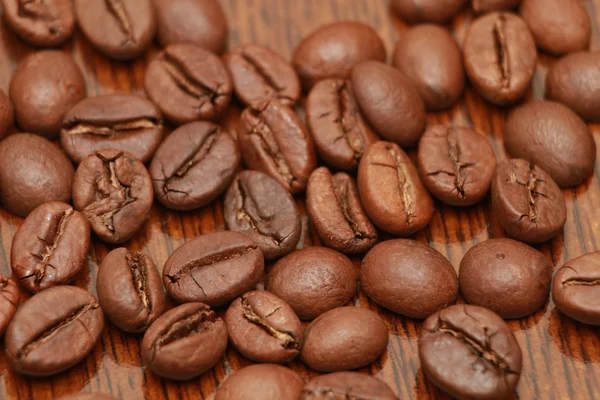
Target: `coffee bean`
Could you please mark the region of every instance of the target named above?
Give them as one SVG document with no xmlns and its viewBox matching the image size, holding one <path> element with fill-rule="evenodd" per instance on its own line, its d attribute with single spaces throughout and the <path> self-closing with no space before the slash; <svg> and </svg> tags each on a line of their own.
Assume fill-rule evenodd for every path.
<svg viewBox="0 0 600 400">
<path fill-rule="evenodd" d="M 37 207 L 46 202 L 55 201 L 70 202 L 74 171 L 72 164 L 62 152 L 49 141 L 36 135 L 28 134 L 15 134 L 0 142 L 0 189 L 0 201 L 7 210 L 22 217 L 26 216 Z"/>
<path fill-rule="evenodd" d="M 14 122 L 14 108 L 10 99 L 5 93 L 4 91 L 0 89 L 0 141 L 9 133 L 13 126 Z"/>
<path fill-rule="evenodd" d="M 88 220 L 93 230 L 100 239 L 109 243 L 122 243 L 128 241 L 144 224 L 149 216 L 153 198 L 152 183 L 148 172 L 142 163 L 128 153 L 112 149 L 105 149 L 92 154 L 83 160 L 76 171 L 73 186 L 73 201 L 75 208 L 83 213 Z"/>
<path fill-rule="evenodd" d="M 149 169 L 152 179 L 156 196 L 159 201 L 167 207 L 176 210 L 189 210 L 205 206 L 214 200 L 225 190 L 232 180 L 241 160 L 240 151 L 236 142 L 231 136 L 217 125 L 203 121 L 189 123 L 178 128 L 167 137 L 157 150 Z"/>
<path fill-rule="evenodd" d="M 161 52 L 149 63 L 145 76 L 145 90 L 149 97 L 161 110 L 167 119 L 176 124 L 182 124 L 199 119 L 208 120 L 213 120 L 219 117 L 230 103 L 232 88 L 230 77 L 224 63 L 214 54 L 209 51 L 194 45 L 181 43 L 170 45 Z"/>
<path fill-rule="evenodd" d="M 278 261 L 271 269 L 266 278 L 265 287 L 287 302 L 301 319 L 308 320 L 313 319 L 330 310 L 347 304 L 356 294 L 358 283 L 358 277 L 352 262 L 344 255 L 328 248 L 313 246 L 292 253 Z"/>
<path fill-rule="evenodd" d="M 350 74 L 352 67 L 359 62 L 367 60 L 374 60 L 384 62 L 386 58 L 386 52 L 384 44 L 373 28 L 363 23 L 352 21 L 340 21 L 321 26 L 306 37 L 299 43 L 292 57 L 292 63 L 298 74 L 305 90 L 309 90 L 320 80 L 332 78 L 346 79 Z"/>
<path fill-rule="evenodd" d="M 492 186 L 492 211 L 510 237 L 529 243 L 539 243 L 550 239 L 561 232 L 565 223 L 567 212 L 565 200 L 562 193 L 556 183 L 544 170 L 522 159 L 512 159 L 500 163 L 496 171 Z"/>
<path fill-rule="evenodd" d="M 315 85 L 308 96 L 306 106 L 306 119 L 320 157 L 329 165 L 335 168 L 346 169 L 355 169 L 363 153 L 369 145 L 379 140 L 363 116 L 353 94 L 350 81 L 338 79 L 325 79 Z"/>
<path fill-rule="evenodd" d="M 418 158 L 419 173 L 424 184 L 435 197 L 448 204 L 458 206 L 468 206 L 478 202 L 488 193 L 496 165 L 496 159 L 492 148 L 487 139 L 470 128 L 436 125 L 426 131 L 419 143 Z"/>
<path fill-rule="evenodd" d="M 305 329 L 304 342 L 300 355 L 303 362 L 310 367 L 320 372 L 329 372 L 356 369 L 367 365 L 373 362 L 386 350 L 389 338 L 387 327 L 379 315 L 370 310 L 359 307 L 341 307 L 329 311 L 317 318 Z"/>
<path fill-rule="evenodd" d="M 433 315 L 426 320 L 421 331 L 419 342 L 419 355 L 423 371 L 429 380 L 443 391 L 458 399 L 505 399 L 510 397 L 514 392 L 521 373 L 522 363 L 521 349 L 509 327 L 498 315 L 482 307 L 461 304 L 451 306 Z"/>
<path fill-rule="evenodd" d="M 110 321 L 124 331 L 137 333 L 145 331 L 163 312 L 165 307 L 165 298 L 160 274 L 152 260 L 149 256 L 140 252 L 132 253 L 125 248 L 118 248 L 113 250 L 103 259 L 97 275 L 96 285 L 99 303 Z"/>
<path fill-rule="evenodd" d="M 539 310 L 547 301 L 549 294 L 552 275 L 552 267 L 548 262 L 543 254 L 533 248 L 512 239 L 499 238 L 486 240 L 469 249 L 461 261 L 459 273 L 460 289 L 463 296 L 467 302 L 493 311 L 504 318 L 521 318 L 529 315 Z"/>
<path fill-rule="evenodd" d="M 142 97 L 125 94 L 113 94 L 87 98 L 80 102 L 68 111 L 64 119 L 60 137 L 62 147 L 69 156 L 75 163 L 79 163 L 90 154 L 103 149 L 114 149 L 128 152 L 144 163 L 148 162 L 161 141 L 163 134 L 163 123 L 161 113 L 154 104 Z"/>
<path fill-rule="evenodd" d="M 464 41 L 463 46 L 465 68 L 470 81 L 482 97 L 491 102 L 498 105 L 509 105 L 522 99 L 530 88 L 536 66 L 537 54 L 534 39 L 525 22 L 517 15 L 507 12 L 492 12 L 475 20 L 470 26 Z"/>
<path fill-rule="evenodd" d="M 245 170 L 241 172 L 234 180 L 227 192 L 224 201 L 224 218 L 229 230 L 240 232 L 256 243 L 264 254 L 265 259 L 272 260 L 288 254 L 296 248 L 301 234 L 300 214 L 293 198 L 287 190 L 276 180 L 261 172 Z"/>
<path fill-rule="evenodd" d="M 241 134 L 238 138 L 241 146 L 243 158 L 248 168 L 265 172 L 277 180 L 291 193 L 296 193 L 304 190 L 311 172 L 315 169 L 317 164 L 314 146 L 310 135 L 302 121 L 292 109 L 275 101 L 270 101 L 244 110 L 241 116 Z"/>
<path fill-rule="evenodd" d="M 306 384 L 302 390 L 302 400 L 319 400 L 342 399 L 379 400 L 398 400 L 398 398 L 386 383 L 376 378 L 362 373 L 354 372 L 335 372 L 329 374 L 318 376 L 312 379 Z"/>
<path fill-rule="evenodd" d="M 72 280 L 87 261 L 87 254 L 90 243 L 90 230 L 87 220 L 80 212 L 76 211 L 68 204 L 61 202 L 50 202 L 41 205 L 31 212 L 17 231 L 13 239 L 11 250 L 11 266 L 13 275 L 21 285 L 31 292 L 35 293 L 53 286 L 65 284 Z"/>
<path fill-rule="evenodd" d="M 118 399 L 114 397 L 106 394 L 98 393 L 83 393 L 74 395 L 71 396 L 61 397 L 60 400 L 116 400 Z"/>
<path fill-rule="evenodd" d="M 245 367 L 236 372 L 230 377 L 219 387 L 214 400 L 238 400 L 242 399 L 265 400 L 294 399 L 299 399 L 302 388 L 304 383 L 301 377 L 294 371 L 288 368 L 274 364 L 256 364 Z"/>
<path fill-rule="evenodd" d="M 358 172 L 358 188 L 363 205 L 367 214 L 375 225 L 390 233 L 401 236 L 409 236 L 428 225 L 433 215 L 434 208 L 432 199 L 420 180 L 417 170 L 405 152 L 396 143 L 386 142 L 378 142 L 368 148 L 361 160 Z"/>
<path fill-rule="evenodd" d="M 312 173 L 308 184 L 306 196 L 306 210 L 311 222 L 323 242 L 326 246 L 346 254 L 353 254 L 365 252 L 373 246 L 377 239 L 377 232 L 365 212 L 360 200 L 356 183 L 352 177 L 345 173 L 338 173 L 332 176 L 326 166 L 317 169 Z"/>
<path fill-rule="evenodd" d="M 465 5 L 468 0 L 391 0 L 391 7 L 400 18 L 412 24 L 421 22 L 444 23 L 453 18 Z"/>
<path fill-rule="evenodd" d="M 287 363 L 296 357 L 299 353 L 303 336 L 303 327 L 297 316 L 289 305 L 282 299 L 267 291 L 259 290 L 246 293 L 232 303 L 226 313 L 224 318 L 232 344 L 243 356 L 259 363 Z"/>
<path fill-rule="evenodd" d="M 548 173 L 560 187 L 570 187 L 579 185 L 583 182 L 593 173 L 596 156 L 596 148 L 594 139 L 585 123 L 572 111 L 561 104 L 548 101 L 532 101 L 512 111 L 507 120 L 504 129 L 504 145 L 507 151 L 512 157 L 524 159 L 538 166 Z"/>
<path fill-rule="evenodd" d="M 170 296 L 179 303 L 200 301 L 214 307 L 227 304 L 244 293 L 254 289 L 255 285 L 262 279 L 264 268 L 264 260 L 263 255 L 256 243 L 240 233 L 228 231 L 207 234 L 193 239 L 189 241 L 174 251 L 165 263 L 163 273 L 163 282 Z"/>
<path fill-rule="evenodd" d="M 56 137 L 60 131 L 63 119 L 69 109 L 86 97 L 86 86 L 81 72 L 69 54 L 58 51 L 40 51 L 27 56 L 18 66 L 10 82 L 10 97 L 15 108 L 16 122 L 23 131 L 35 133 L 50 138 Z"/>
<path fill-rule="evenodd" d="M 8 325 L 16 312 L 19 305 L 21 296 L 19 290 L 15 281 L 7 277 L 0 276 L 0 337 L 3 335 Z"/>
<path fill-rule="evenodd" d="M 178 380 L 188 380 L 200 375 L 214 367 L 224 357 L 227 344 L 228 336 L 225 324 L 205 303 L 186 303 L 166 312 L 161 316 L 149 327 L 144 336 L 141 345 L 141 354 L 144 364 L 157 374 L 163 377 Z"/>
<path fill-rule="evenodd" d="M 517 7 L 521 2 L 521 0 L 471 0 L 472 6 L 475 13 L 479 14 L 483 14 L 488 13 L 494 11 L 508 11 L 513 9 Z"/>
<path fill-rule="evenodd" d="M 103 313 L 96 299 L 86 290 L 71 286 L 56 286 L 40 292 L 21 305 L 7 328 L 5 337 L 6 353 L 11 364 L 17 372 L 31 376 L 47 376 L 56 374 L 72 367 L 84 359 L 92 350 L 100 338 L 104 325 Z"/>
</svg>

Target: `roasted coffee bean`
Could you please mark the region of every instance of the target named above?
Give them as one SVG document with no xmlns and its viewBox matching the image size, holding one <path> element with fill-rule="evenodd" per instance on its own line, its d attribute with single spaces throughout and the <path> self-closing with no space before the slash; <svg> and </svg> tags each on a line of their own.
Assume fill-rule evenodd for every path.
<svg viewBox="0 0 600 400">
<path fill-rule="evenodd" d="M 312 379 L 306 384 L 302 390 L 302 400 L 320 400 L 343 399 L 372 400 L 398 400 L 398 398 L 386 383 L 374 377 L 362 373 L 354 372 L 337 372 L 319 376 Z"/>
<path fill-rule="evenodd" d="M 163 312 L 165 308 L 165 298 L 160 274 L 152 260 L 149 256 L 140 252 L 132 253 L 125 248 L 117 248 L 106 255 L 102 262 L 97 275 L 96 285 L 99 302 L 108 319 L 122 330 L 136 333 L 145 331 Z"/>
<path fill-rule="evenodd" d="M 570 187 L 579 185 L 587 179 L 593 173 L 596 156 L 596 147 L 593 136 L 585 123 L 572 111 L 561 104 L 548 101 L 533 101 L 522 106 L 511 112 L 505 124 L 503 137 L 506 150 L 512 157 L 524 159 L 538 166 L 548 173 L 560 187 Z"/>
<path fill-rule="evenodd" d="M 296 204 L 292 196 L 277 180 L 259 171 L 246 171 L 241 172 L 234 180 L 227 192 L 224 201 L 224 218 L 229 230 L 240 232 L 244 234 L 258 245 L 264 255 L 265 259 L 272 260 L 288 254 L 296 248 L 301 234 L 300 215 Z"/>
<path fill-rule="evenodd" d="M 495 312 L 503 318 L 521 318 L 529 315 L 539 310 L 546 302 L 549 295 L 552 276 L 552 267 L 548 262 L 543 254 L 533 248 L 512 239 L 500 238 L 487 240 L 476 245 L 467 251 L 460 264 L 459 277 L 461 293 L 467 302 L 475 305 L 484 307 Z"/>
<path fill-rule="evenodd" d="M 83 213 L 88 220 L 93 230 L 99 238 L 109 243 L 122 243 L 130 239 L 144 224 L 149 216 L 153 198 L 152 183 L 148 172 L 142 163 L 128 153 L 111 149 L 105 149 L 92 154 L 83 160 L 76 171 L 73 186 L 73 201 L 75 208 Z"/>
<path fill-rule="evenodd" d="M 523 159 L 506 160 L 499 164 L 495 174 L 492 186 L 492 211 L 510 237 L 524 242 L 533 243 L 545 242 L 561 232 L 565 223 L 567 211 L 564 197 L 556 183 L 544 170 Z"/>
<path fill-rule="evenodd" d="M 361 160 L 358 172 L 358 188 L 363 205 L 367 214 L 375 225 L 388 232 L 400 236 L 409 236 L 428 225 L 433 215 L 434 210 L 433 201 L 421 181 L 415 167 L 405 152 L 396 143 L 386 142 L 378 142 L 368 148 Z"/>
<path fill-rule="evenodd" d="M 228 338 L 227 329 L 223 320 L 216 315 L 205 303 L 186 303 L 166 312 L 161 316 L 149 327 L 144 336 L 141 345 L 141 354 L 144 364 L 157 374 L 170 379 L 183 380 L 191 379 L 202 374 L 215 366 L 225 354 Z"/>
<path fill-rule="evenodd" d="M 509 327 L 498 315 L 482 307 L 461 304 L 451 306 L 433 315 L 426 320 L 421 331 L 419 342 L 419 355 L 423 371 L 428 379 L 443 391 L 458 399 L 507 399 L 513 394 L 520 376 L 522 365 L 522 356 L 520 347 Z"/>
<path fill-rule="evenodd" d="M 232 344 L 243 356 L 257 362 L 266 363 L 287 363 L 296 357 L 299 353 L 303 337 L 303 327 L 297 316 L 289 305 L 282 299 L 268 291 L 258 290 L 244 294 L 233 302 L 227 311 L 224 318 Z"/>
<path fill-rule="evenodd" d="M 410 23 L 428 22 L 437 23 L 445 23 L 457 15 L 467 2 L 467 0 L 391 0 L 391 7 L 400 18 Z"/>
<path fill-rule="evenodd" d="M 11 266 L 13 275 L 21 285 L 31 292 L 36 293 L 50 287 L 67 283 L 78 273 L 86 262 L 90 241 L 90 230 L 87 220 L 80 212 L 76 211 L 68 204 L 61 202 L 50 202 L 43 204 L 32 211 L 19 228 L 13 239 L 11 250 Z"/>
<path fill-rule="evenodd" d="M 62 152 L 49 141 L 36 135 L 28 134 L 17 134 L 8 137 L 0 143 L 0 201 L 7 210 L 22 217 L 26 216 L 37 207 L 44 203 L 52 201 L 70 202 L 74 171 L 72 164 Z"/>
<path fill-rule="evenodd" d="M 352 263 L 345 255 L 324 247 L 313 246 L 292 253 L 281 259 L 270 269 L 265 282 L 266 289 L 274 293 L 287 302 L 301 319 L 308 320 L 315 318 L 329 310 L 345 305 L 356 295 L 358 283 L 358 276 Z"/>
<path fill-rule="evenodd" d="M 299 400 L 302 388 L 304 383 L 301 377 L 294 371 L 288 368 L 274 364 L 256 364 L 245 367 L 236 372 L 230 377 L 219 387 L 214 400 L 238 400 L 242 399 L 263 400 L 279 400 L 284 399 L 295 400 Z"/>
<path fill-rule="evenodd" d="M 427 130 L 419 142 L 418 157 L 419 173 L 424 184 L 435 197 L 448 204 L 458 206 L 467 206 L 477 203 L 488 193 L 496 166 L 496 159 L 492 147 L 484 136 L 469 128 L 437 125 Z"/>
<path fill-rule="evenodd" d="M 114 94 L 86 98 L 68 111 L 64 119 L 60 137 L 62 147 L 69 156 L 75 163 L 79 163 L 90 154 L 103 149 L 113 149 L 128 152 L 144 163 L 149 161 L 161 141 L 163 134 L 163 126 L 162 115 L 156 106 L 145 98 L 126 94 Z"/>
<path fill-rule="evenodd" d="M 98 393 L 80 393 L 82 394 L 70 395 L 72 396 L 61 397 L 60 400 L 118 400 L 118 399 L 112 396 L 106 394 Z"/>
<path fill-rule="evenodd" d="M 525 22 L 517 15 L 507 12 L 494 12 L 478 18 L 470 25 L 463 46 L 465 68 L 470 81 L 482 97 L 491 102 L 498 105 L 508 105 L 514 103 L 523 98 L 529 89 L 534 75 L 536 65 L 537 55 L 534 39 Z"/>
<path fill-rule="evenodd" d="M 365 24 L 354 21 L 339 21 L 320 27 L 303 39 L 295 50 L 292 59 L 292 63 L 298 74 L 305 90 L 311 89 L 318 81 L 329 78 L 335 78 L 346 79 L 350 74 L 352 67 L 359 62 L 367 60 L 374 60 L 384 62 L 386 58 L 386 52 L 384 44 L 373 28 Z"/>
<path fill-rule="evenodd" d="M 340 307 L 327 312 L 316 319 L 305 329 L 304 342 L 300 355 L 303 362 L 310 367 L 320 372 L 329 372 L 356 369 L 367 365 L 375 361 L 386 349 L 389 338 L 388 329 L 381 317 L 372 311 L 361 307 Z"/>
<path fill-rule="evenodd" d="M 163 273 L 163 282 L 170 296 L 179 303 L 200 301 L 214 307 L 227 304 L 244 293 L 254 289 L 255 285 L 262 279 L 264 268 L 264 260 L 263 255 L 257 244 L 241 233 L 226 231 L 208 234 L 192 239 L 174 251 L 165 263 Z"/>
<path fill-rule="evenodd" d="M 317 167 L 316 154 L 310 134 L 302 121 L 292 109 L 275 101 L 270 101 L 244 110 L 241 117 L 241 134 L 239 139 L 244 160 L 248 168 L 265 172 L 277 180 L 291 193 L 296 193 L 305 189 L 310 173 Z"/>
<path fill-rule="evenodd" d="M 345 173 L 338 173 L 332 176 L 326 166 L 317 169 L 312 173 L 307 187 L 306 198 L 306 209 L 311 223 L 315 228 L 320 238 L 326 246 L 346 254 L 353 254 L 365 252 L 373 246 L 377 239 L 377 232 L 365 212 L 360 200 L 356 183 L 352 177 Z"/>
<path fill-rule="evenodd" d="M 474 11 L 478 14 L 482 14 L 494 11 L 506 11 L 511 10 L 517 7 L 521 2 L 521 0 L 471 0 L 472 6 Z"/>
<path fill-rule="evenodd" d="M 11 101 L 4 91 L 0 89 L 0 140 L 2 140 L 10 131 L 13 126 L 14 120 L 14 108 Z"/>
<path fill-rule="evenodd" d="M 167 137 L 157 150 L 149 169 L 153 182 L 155 195 L 160 202 L 169 208 L 177 210 L 189 210 L 205 206 L 217 198 L 228 186 L 232 180 L 241 160 L 240 152 L 236 141 L 226 132 L 217 125 L 203 121 L 189 123 L 178 128 Z"/>
<path fill-rule="evenodd" d="M 329 165 L 335 168 L 346 169 L 356 169 L 361 156 L 368 146 L 379 140 L 363 116 L 356 102 L 349 80 L 335 79 L 326 79 L 317 83 L 310 92 L 306 105 L 306 119 L 320 157 Z"/>
<path fill-rule="evenodd" d="M 47 376 L 56 374 L 70 368 L 85 358 L 92 350 L 100 338 L 104 325 L 104 316 L 96 299 L 86 290 L 71 286 L 56 286 L 40 292 L 21 305 L 7 328 L 5 338 L 6 353 L 11 364 L 17 372 L 31 376 Z"/>
<path fill-rule="evenodd" d="M 149 63 L 145 77 L 145 90 L 149 97 L 161 110 L 167 119 L 176 124 L 181 124 L 200 119 L 207 120 L 213 120 L 219 117 L 230 103 L 232 88 L 230 77 L 224 63 L 214 54 L 209 51 L 194 45 L 181 43 L 168 46 Z"/>
<path fill-rule="evenodd" d="M 0 337 L 2 337 L 8 325 L 16 312 L 19 305 L 21 296 L 19 290 L 15 281 L 7 277 L 0 276 Z"/>
</svg>

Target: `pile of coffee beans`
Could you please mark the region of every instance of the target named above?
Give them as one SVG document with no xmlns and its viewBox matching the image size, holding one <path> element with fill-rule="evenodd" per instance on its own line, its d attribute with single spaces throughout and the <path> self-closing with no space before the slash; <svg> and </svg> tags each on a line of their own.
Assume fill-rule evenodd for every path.
<svg viewBox="0 0 600 400">
<path fill-rule="evenodd" d="M 338 21 L 319 28 L 299 42 L 290 61 L 266 47 L 250 43 L 226 51 L 227 23 L 217 0 L 1 0 L 4 18 L 17 36 L 39 50 L 24 59 L 13 74 L 8 93 L 0 91 L 0 204 L 10 212 L 25 219 L 13 238 L 10 259 L 12 278 L 0 276 L 0 329 L 12 369 L 31 377 L 54 375 L 79 363 L 97 346 L 107 320 L 122 331 L 140 335 L 142 363 L 154 373 L 171 380 L 191 380 L 222 361 L 228 345 L 256 364 L 238 371 L 219 388 L 215 399 L 397 399 L 384 381 L 352 371 L 376 361 L 388 348 L 389 328 L 378 313 L 351 303 L 359 287 L 375 304 L 408 318 L 424 320 L 417 345 L 422 368 L 430 382 L 457 399 L 504 399 L 514 394 L 522 369 L 522 351 L 504 319 L 523 318 L 541 309 L 551 295 L 559 311 L 585 324 L 600 325 L 600 251 L 569 260 L 552 279 L 552 264 L 530 244 L 548 241 L 562 232 L 568 213 L 561 189 L 585 184 L 595 170 L 596 146 L 586 122 L 600 121 L 600 53 L 589 53 L 591 22 L 579 0 L 391 0 L 391 9 L 414 26 L 399 39 L 389 66 L 385 46 L 373 28 L 360 22 Z M 222 201 L 227 230 L 191 238 L 158 267 L 147 254 L 129 251 L 127 244 L 145 224 L 155 200 L 164 207 L 184 212 Z M 457 271 L 438 251 L 409 237 L 429 225 L 438 201 L 459 208 L 485 201 L 509 238 L 491 238 L 468 249 Z M 123 92 L 87 98 L 86 80 L 69 53 L 50 49 L 68 41 L 77 25 L 90 44 L 111 60 L 132 60 L 146 53 L 155 38 L 162 48 L 148 63 L 144 81 L 147 98 Z M 427 125 L 427 112 L 449 109 L 460 99 L 468 81 L 483 98 L 498 106 L 516 105 L 505 123 L 503 143 L 510 159 L 498 163 L 488 137 L 469 126 Z M 91 239 L 115 245 L 97 271 L 96 296 L 70 284 L 85 265 Z M 523 102 L 531 88 L 539 51 L 560 57 L 547 74 L 547 100 Z M 463 43 L 458 43 L 444 25 L 470 2 L 474 12 Z M 302 215 L 293 196 L 305 198 L 308 221 L 325 246 L 301 249 Z M 228 131 L 220 122 L 233 100 L 243 105 L 238 132 Z M 306 382 L 285 364 L 295 359 L 324 374 Z M 110 399 L 104 394 L 85 394 L 67 399 Z M 22 302 L 18 285 L 34 295 Z M 349 259 L 364 254 L 359 271 Z"/>
</svg>

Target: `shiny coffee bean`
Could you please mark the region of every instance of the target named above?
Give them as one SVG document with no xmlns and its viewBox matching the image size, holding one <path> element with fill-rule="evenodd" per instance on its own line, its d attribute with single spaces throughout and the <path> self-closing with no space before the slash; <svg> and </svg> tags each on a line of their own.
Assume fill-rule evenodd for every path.
<svg viewBox="0 0 600 400">
<path fill-rule="evenodd" d="M 4 91 L 0 89 L 0 141 L 9 133 L 13 126 L 14 122 L 14 108 L 10 99 L 5 93 Z"/>
<path fill-rule="evenodd" d="M 19 290 L 15 281 L 7 277 L 0 276 L 0 337 L 2 337 L 8 325 L 16 312 L 20 302 L 21 296 Z"/>
<path fill-rule="evenodd" d="M 296 372 L 289 368 L 274 364 L 255 364 L 243 368 L 232 375 L 219 387 L 214 400 L 238 400 L 242 399 L 263 400 L 274 400 L 287 399 L 294 400 L 299 399 L 304 382 Z"/>
<path fill-rule="evenodd" d="M 495 11 L 508 11 L 513 9 L 517 7 L 521 2 L 521 0 L 471 0 L 472 7 L 476 14 L 483 14 Z"/>
<path fill-rule="evenodd" d="M 398 398 L 386 383 L 372 376 L 363 373 L 349 372 L 336 372 L 315 377 L 310 380 L 302 389 L 302 400 L 320 400 L 343 399 L 378 400 L 398 400 Z"/>
<path fill-rule="evenodd" d="M 465 5 L 468 0 L 391 0 L 391 7 L 400 18 L 410 23 L 428 22 L 437 23 L 445 23 L 454 17 Z"/>
</svg>

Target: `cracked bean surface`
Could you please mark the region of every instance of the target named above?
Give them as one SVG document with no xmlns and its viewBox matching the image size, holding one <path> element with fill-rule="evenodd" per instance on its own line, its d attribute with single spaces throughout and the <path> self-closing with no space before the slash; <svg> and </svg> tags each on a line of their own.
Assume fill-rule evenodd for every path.
<svg viewBox="0 0 600 400">
<path fill-rule="evenodd" d="M 301 400 L 398 400 L 398 398 L 386 383 L 374 377 L 362 373 L 346 371 L 348 372 L 336 372 L 324 375 L 318 376 L 312 379 L 303 387 L 302 392 Z"/>
</svg>

